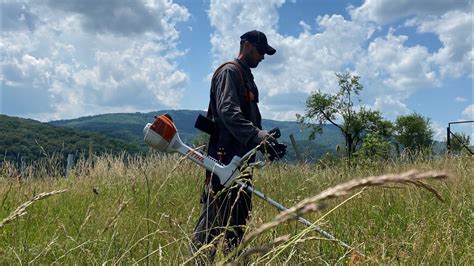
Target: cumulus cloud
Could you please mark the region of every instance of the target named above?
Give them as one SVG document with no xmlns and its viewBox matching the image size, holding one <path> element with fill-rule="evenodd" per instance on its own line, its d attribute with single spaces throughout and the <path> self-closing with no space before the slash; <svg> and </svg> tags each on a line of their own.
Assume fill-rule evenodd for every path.
<svg viewBox="0 0 474 266">
<path fill-rule="evenodd" d="M 315 18 L 314 26 L 319 32 L 311 33 L 312 26 L 305 23 L 299 23 L 305 30 L 298 36 L 283 36 L 276 31 L 279 17 L 277 10 L 281 5 L 283 1 L 264 1 L 260 2 L 234 1 L 211 1 L 209 16 L 215 31 L 211 37 L 212 50 L 215 64 L 231 59 L 238 54 L 239 36 L 248 30 L 258 29 L 266 33 L 270 44 L 278 50 L 275 55 L 267 57 L 261 64 L 262 66 L 254 70 L 256 81 L 261 93 L 262 113 L 267 116 L 286 120 L 294 118 L 294 113 L 303 111 L 305 99 L 312 90 L 320 90 L 326 92 L 335 92 L 337 88 L 337 80 L 334 72 L 344 70 L 351 62 L 356 61 L 364 52 L 361 44 L 374 33 L 374 28 L 367 24 L 359 24 L 346 20 L 342 15 L 326 15 Z M 284 104 L 277 99 L 284 99 Z M 287 108 L 280 109 L 282 105 Z M 222 16 L 223 12 L 228 15 Z"/>
<path fill-rule="evenodd" d="M 187 52 L 177 49 L 178 35 L 176 24 L 189 16 L 188 11 L 183 7 L 167 1 L 97 1 L 98 9 L 88 7 L 89 1 L 73 1 L 61 2 L 54 6 L 53 2 L 45 1 L 27 4 L 12 5 L 10 9 L 17 9 L 16 14 L 26 10 L 39 19 L 35 27 L 13 27 L 15 31 L 4 31 L 1 46 L 3 52 L 1 80 L 4 84 L 2 98 L 4 113 L 27 116 L 43 120 L 60 119 L 107 112 L 146 111 L 162 108 L 178 108 L 189 75 L 180 69 L 175 60 Z M 143 21 L 137 16 L 144 16 L 146 12 L 159 19 L 159 25 L 140 25 Z M 134 29 L 125 27 L 119 23 L 130 23 Z M 24 99 L 29 99 L 30 104 L 25 104 Z M 90 31 L 89 27 L 96 27 L 95 31 Z M 38 101 L 31 100 L 32 95 Z"/>
<path fill-rule="evenodd" d="M 114 1 L 104 0 L 84 0 L 62 1 L 49 0 L 45 3 L 52 8 L 69 12 L 79 17 L 84 30 L 91 32 L 121 34 L 119 35 L 141 34 L 147 32 L 156 32 L 160 37 L 167 36 L 177 37 L 177 33 L 173 26 L 174 23 L 187 20 L 190 15 L 187 9 L 174 3 L 165 0 L 149 1 L 125 0 Z"/>
<path fill-rule="evenodd" d="M 235 57 L 238 51 L 240 36 L 245 32 L 256 29 L 262 31 L 271 36 L 276 35 L 276 29 L 279 17 L 277 8 L 283 4 L 285 0 L 251 1 L 223 1 L 211 0 L 210 4 L 209 15 L 210 23 L 216 30 L 211 34 L 212 53 L 214 57 L 214 63 L 217 64 L 224 60 Z"/>
<path fill-rule="evenodd" d="M 472 18 L 466 10 L 469 6 L 469 1 L 446 0 L 424 1 L 376 1 L 368 0 L 358 7 L 349 7 L 350 19 L 336 14 L 316 17 L 314 23 L 298 22 L 304 30 L 297 36 L 284 36 L 278 32 L 279 9 L 283 1 L 246 2 L 242 1 L 211 1 L 209 13 L 211 24 L 215 30 L 211 37 L 212 51 L 215 65 L 235 57 L 238 50 L 239 37 L 243 32 L 256 28 L 266 33 L 270 43 L 278 51 L 275 55 L 267 57 L 260 67 L 254 70 L 256 80 L 262 95 L 262 113 L 273 118 L 287 117 L 290 113 L 303 111 L 305 99 L 312 90 L 320 90 L 327 93 L 333 93 L 338 90 L 337 81 L 334 72 L 349 71 L 361 76 L 365 105 L 380 109 L 391 117 L 409 112 L 405 100 L 418 90 L 442 87 L 445 78 L 449 76 L 456 77 L 472 73 L 472 27 L 468 27 L 472 22 Z M 443 46 L 434 53 L 422 45 L 411 44 L 408 36 L 396 34 L 397 28 L 392 28 L 384 35 L 382 26 L 394 21 L 413 18 L 405 27 L 416 27 L 418 33 L 432 32 L 438 36 Z M 285 98 L 287 110 L 276 111 L 282 103 L 276 99 Z"/>
<path fill-rule="evenodd" d="M 373 107 L 374 109 L 382 111 L 388 117 L 394 119 L 398 116 L 401 115 L 405 115 L 409 113 L 410 113 L 410 111 L 408 107 L 401 101 L 405 99 L 403 99 L 397 98 L 399 97 L 395 97 L 388 95 L 390 96 L 378 96 L 375 100 Z"/>
<path fill-rule="evenodd" d="M 95 98 L 88 100 L 99 105 L 113 105 L 117 106 L 130 105 L 139 106 L 141 105 L 151 107 L 154 102 L 161 102 L 170 107 L 178 107 L 178 103 L 182 96 L 182 90 L 188 78 L 185 73 L 177 70 L 174 65 L 162 57 L 153 57 L 153 44 L 148 44 L 149 51 L 141 46 L 128 49 L 118 52 L 96 52 L 96 65 L 92 68 L 79 71 L 73 75 L 74 83 L 85 91 L 90 93 Z M 145 90 L 138 88 L 148 88 Z"/>
<path fill-rule="evenodd" d="M 377 90 L 371 94 L 376 94 L 381 92 L 390 93 L 394 91 L 404 92 L 406 97 L 415 89 L 439 85 L 434 68 L 430 60 L 430 54 L 427 48 L 419 45 L 410 47 L 404 45 L 408 37 L 402 35 L 396 36 L 389 32 L 387 36 L 377 38 L 370 43 L 367 50 L 367 55 L 361 58 L 356 64 L 357 72 L 365 78 L 365 81 L 369 83 L 368 90 Z"/>
<path fill-rule="evenodd" d="M 446 78 L 472 76 L 472 63 L 474 58 L 472 50 L 473 20 L 468 0 L 400 1 L 365 1 L 360 7 L 349 7 L 349 18 L 338 14 L 326 14 L 299 22 L 302 32 L 294 36 L 281 34 L 278 29 L 280 9 L 286 0 L 248 1 L 239 0 L 227 1 L 211 0 L 208 12 L 209 21 L 214 30 L 210 37 L 213 67 L 238 55 L 240 35 L 249 30 L 258 29 L 266 33 L 270 44 L 276 48 L 277 54 L 267 57 L 254 72 L 261 94 L 261 107 L 264 117 L 285 120 L 294 120 L 294 114 L 303 112 L 305 100 L 311 91 L 318 90 L 328 93 L 335 93 L 339 89 L 334 72 L 350 71 L 362 77 L 364 105 L 379 109 L 391 116 L 407 113 L 406 99 L 418 90 L 442 86 Z M 8 1 L 2 5 L 3 37 L 0 46 L 3 52 L 1 79 L 3 83 L 2 108 L 8 113 L 28 115 L 33 114 L 42 119 L 55 119 L 104 112 L 151 110 L 161 108 L 181 108 L 180 101 L 184 94 L 189 75 L 181 69 L 177 62 L 187 51 L 178 49 L 179 37 L 177 25 L 190 17 L 189 11 L 185 7 L 167 0 L 133 0 L 107 1 L 78 0 L 66 1 L 41 0 L 24 3 Z M 402 27 L 411 27 L 419 33 L 436 34 L 442 47 L 432 53 L 426 46 L 416 44 L 406 36 L 396 33 Z M 20 100 L 26 97 L 39 99 L 28 104 Z M 402 25 L 389 25 L 398 20 Z"/>
<path fill-rule="evenodd" d="M 462 114 L 468 118 L 470 119 L 474 119 L 474 104 L 472 104 L 468 106 L 463 110 Z"/>
<path fill-rule="evenodd" d="M 439 73 L 442 78 L 446 76 L 457 78 L 466 75 L 472 76 L 472 62 L 474 59 L 474 55 L 472 47 L 473 39 L 473 31 L 472 1 L 466 0 L 434 0 L 411 1 L 407 0 L 395 1 L 385 1 L 367 0 L 359 7 L 352 7 L 350 12 L 353 19 L 359 21 L 370 21 L 382 25 L 399 20 L 407 19 L 404 26 L 411 27 L 416 27 L 418 32 L 423 33 L 434 33 L 443 45 L 437 52 L 430 56 L 429 60 L 437 65 Z"/>
<path fill-rule="evenodd" d="M 2 23 L 2 32 L 15 31 L 23 31 L 27 30 L 30 31 L 34 31 L 38 22 L 38 17 L 30 11 L 29 5 L 19 2 L 8 2 L 2 2 L 2 10 L 0 13 L 0 19 Z"/>
<path fill-rule="evenodd" d="M 276 32 L 275 16 L 271 15 L 266 23 L 261 21 L 266 16 L 258 10 L 270 10 L 270 14 L 274 14 L 274 10 L 280 6 L 280 2 L 266 3 L 267 8 L 257 8 L 252 11 L 260 20 L 257 24 L 267 27 L 269 41 L 277 50 L 276 54 L 267 58 L 258 69 L 254 70 L 257 82 L 262 93 L 263 114 L 271 117 L 292 119 L 287 114 L 294 114 L 289 109 L 302 112 L 305 100 L 311 91 L 318 90 L 331 94 L 338 90 L 337 80 L 334 73 L 348 70 L 363 77 L 361 81 L 365 88 L 365 94 L 373 104 L 373 107 L 387 111 L 393 116 L 407 112 L 407 107 L 403 102 L 412 92 L 420 87 L 428 87 L 440 85 L 427 48 L 422 46 L 406 46 L 407 36 L 395 36 L 391 30 L 386 36 L 370 41 L 376 28 L 374 24 L 348 20 L 340 15 L 326 15 L 315 18 L 314 28 L 318 30 L 313 34 L 311 25 L 300 21 L 304 31 L 297 36 L 284 36 Z M 245 27 L 246 19 L 240 23 L 233 18 L 244 17 L 254 4 L 241 2 L 230 6 L 226 5 L 224 9 L 235 17 L 230 17 L 218 16 L 224 7 L 211 3 L 210 18 L 224 20 L 214 24 L 217 34 L 228 41 L 222 42 L 212 41 L 215 58 L 219 58 L 222 62 L 233 57 L 229 54 L 221 51 L 237 51 L 239 30 Z M 287 110 L 276 111 L 283 104 L 277 98 L 285 98 Z M 268 30 L 268 25 L 273 26 Z M 369 42 L 368 48 L 364 47 Z"/>
<path fill-rule="evenodd" d="M 395 1 L 385 0 L 367 0 L 359 7 L 352 7 L 350 12 L 353 18 L 357 20 L 367 20 L 376 22 L 380 24 L 384 24 L 392 22 L 399 19 L 415 15 L 422 16 L 426 16 L 441 15 L 453 10 L 466 10 L 470 9 L 472 4 L 470 0 L 419 0 L 415 1 L 407 0 L 399 0 Z"/>
<path fill-rule="evenodd" d="M 473 42 L 472 38 L 474 33 L 472 12 L 452 11 L 442 15 L 440 19 L 430 19 L 417 22 L 419 32 L 431 32 L 437 34 L 443 45 L 432 57 L 432 60 L 438 64 L 440 68 L 441 76 L 448 75 L 455 77 L 459 77 L 467 74 L 472 75 L 472 62 L 474 61 Z"/>
<path fill-rule="evenodd" d="M 433 131 L 433 139 L 437 141 L 446 141 L 446 126 L 436 121 L 431 121 L 430 125 Z"/>
</svg>

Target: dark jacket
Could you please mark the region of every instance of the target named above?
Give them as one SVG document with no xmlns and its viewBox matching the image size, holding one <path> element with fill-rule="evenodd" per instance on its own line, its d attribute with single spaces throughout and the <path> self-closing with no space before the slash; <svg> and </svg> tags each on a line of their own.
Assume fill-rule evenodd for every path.
<svg viewBox="0 0 474 266">
<path fill-rule="evenodd" d="M 261 122 L 261 115 L 257 105 L 258 101 L 258 90 L 250 69 L 246 64 L 237 59 L 232 62 L 238 63 L 241 72 L 234 64 L 228 63 L 223 66 L 216 71 L 211 82 L 210 103 L 211 113 L 217 128 L 215 134 L 212 134 L 209 142 L 208 153 L 211 157 L 218 158 L 217 152 L 220 148 L 224 149 L 225 155 L 222 162 L 226 164 L 230 162 L 234 155 L 242 156 L 261 142 L 256 134 L 262 129 Z M 244 84 L 242 84 L 242 79 L 239 73 L 242 73 Z"/>
</svg>

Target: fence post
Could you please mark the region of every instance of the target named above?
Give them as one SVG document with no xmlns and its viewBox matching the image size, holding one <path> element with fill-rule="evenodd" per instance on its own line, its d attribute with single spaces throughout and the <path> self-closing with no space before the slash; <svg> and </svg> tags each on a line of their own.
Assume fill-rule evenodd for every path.
<svg viewBox="0 0 474 266">
<path fill-rule="evenodd" d="M 25 171 L 26 167 L 25 162 L 24 160 L 21 160 L 20 167 L 20 174 L 24 179 L 25 177 Z"/>
<path fill-rule="evenodd" d="M 74 162 L 74 155 L 72 154 L 68 154 L 67 160 L 66 173 L 66 177 L 69 177 L 71 169 L 72 169 Z"/>
<path fill-rule="evenodd" d="M 297 159 L 300 163 L 303 163 L 303 159 L 301 154 L 299 150 L 295 140 L 293 134 L 290 134 L 289 136 L 293 147 L 295 151 Z"/>
<path fill-rule="evenodd" d="M 448 124 L 447 131 L 447 150 L 449 153 L 451 148 L 450 141 L 450 127 Z"/>
</svg>

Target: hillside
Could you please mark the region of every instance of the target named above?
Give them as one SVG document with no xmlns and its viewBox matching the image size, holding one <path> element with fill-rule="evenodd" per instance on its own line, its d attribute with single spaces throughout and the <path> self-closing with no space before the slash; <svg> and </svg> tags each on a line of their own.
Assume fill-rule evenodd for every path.
<svg viewBox="0 0 474 266">
<path fill-rule="evenodd" d="M 185 143 L 191 144 L 193 139 L 199 134 L 198 130 L 194 128 L 195 118 L 200 114 L 206 114 L 202 111 L 190 110 L 163 110 L 149 113 L 124 113 L 106 114 L 76 118 L 78 119 L 51 121 L 49 123 L 53 125 L 75 128 L 86 131 L 104 134 L 146 148 L 146 144 L 143 141 L 143 128 L 146 123 L 152 122 L 155 116 L 167 113 L 171 115 L 179 131 L 180 136 Z M 323 154 L 329 151 L 333 151 L 336 145 L 343 142 L 342 136 L 337 128 L 331 125 L 325 125 L 323 129 L 323 134 L 318 136 L 315 141 L 308 141 L 309 130 L 301 130 L 301 126 L 297 122 L 279 121 L 264 119 L 262 123 L 265 129 L 270 129 L 275 127 L 279 127 L 282 134 L 281 141 L 289 145 L 290 143 L 289 135 L 293 134 L 297 142 L 298 147 L 308 156 L 314 158 L 318 158 Z M 294 150 L 290 146 L 287 160 L 293 160 L 296 156 Z"/>
<path fill-rule="evenodd" d="M 52 125 L 76 128 L 81 130 L 100 133 L 119 139 L 135 142 L 140 145 L 146 145 L 143 141 L 143 128 L 147 123 L 152 122 L 155 116 L 165 113 L 169 113 L 173 118 L 174 121 L 180 132 L 181 138 L 186 142 L 190 141 L 198 134 L 198 130 L 194 128 L 194 123 L 195 119 L 199 113 L 199 111 L 195 111 L 181 110 L 177 111 L 171 110 L 164 110 L 166 111 L 161 111 L 146 113 L 124 113 L 104 114 L 91 116 L 87 116 L 69 120 L 61 120 L 48 122 Z"/>
<path fill-rule="evenodd" d="M 81 132 L 73 128 L 61 127 L 39 122 L 34 120 L 0 115 L 0 148 L 3 155 L 3 159 L 17 161 L 31 161 L 46 156 L 50 156 L 54 153 L 58 153 L 66 157 L 68 153 L 77 154 L 89 152 L 89 146 L 97 154 L 108 152 L 114 153 L 124 151 L 131 153 L 136 153 L 144 150 L 140 146 L 128 143 L 123 140 L 117 139 L 91 132 Z"/>
</svg>

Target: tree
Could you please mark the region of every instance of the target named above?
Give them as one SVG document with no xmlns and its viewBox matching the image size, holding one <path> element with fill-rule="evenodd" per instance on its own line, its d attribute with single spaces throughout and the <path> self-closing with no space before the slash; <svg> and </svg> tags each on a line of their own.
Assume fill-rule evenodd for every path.
<svg viewBox="0 0 474 266">
<path fill-rule="evenodd" d="M 470 136 L 464 133 L 460 133 L 456 132 L 455 134 L 454 132 L 454 136 L 451 136 L 450 146 L 450 150 L 454 152 L 460 153 L 461 152 L 465 149 L 464 146 L 468 146 L 470 143 Z"/>
<path fill-rule="evenodd" d="M 192 141 L 192 144 L 194 148 L 201 147 L 205 152 L 207 149 L 207 147 L 210 137 L 207 133 L 201 132 L 199 132 L 198 135 L 195 136 Z M 205 147 L 202 147 L 203 146 Z"/>
<path fill-rule="evenodd" d="M 376 160 L 385 160 L 389 158 L 391 150 L 391 145 L 389 141 L 381 136 L 377 131 L 373 133 L 368 133 L 364 138 L 363 143 L 360 148 L 356 153 L 357 156 L 361 156 L 363 158 L 368 158 Z"/>
<path fill-rule="evenodd" d="M 416 112 L 409 115 L 402 116 L 398 116 L 395 123 L 396 140 L 406 149 L 408 149 L 411 151 L 420 151 L 425 149 L 431 147 L 433 140 L 433 136 L 434 132 L 430 125 L 430 119 L 426 118 Z"/>
<path fill-rule="evenodd" d="M 321 91 L 312 92 L 306 102 L 306 108 L 304 116 L 297 114 L 297 118 L 298 122 L 308 125 L 311 129 L 310 139 L 314 139 L 317 134 L 322 132 L 322 124 L 329 122 L 339 128 L 345 139 L 346 154 L 350 161 L 353 154 L 363 141 L 365 134 L 377 131 L 379 136 L 390 137 L 392 130 L 392 126 L 391 122 L 384 120 L 380 112 L 369 110 L 363 107 L 358 110 L 354 108 L 353 98 L 358 96 L 363 87 L 359 82 L 360 77 L 346 73 L 335 73 L 338 79 L 339 91 L 333 95 L 320 92 Z M 342 120 L 341 124 L 336 123 L 336 119 Z"/>
</svg>

